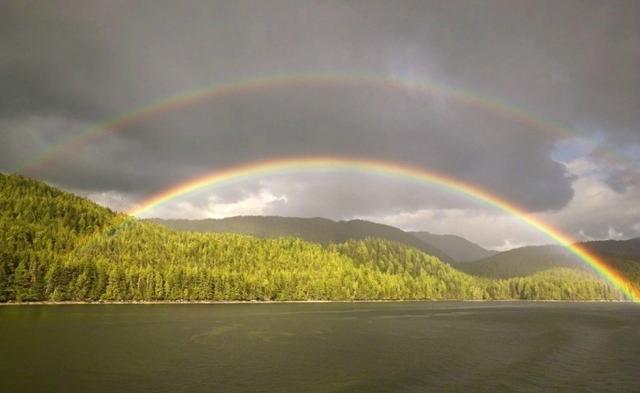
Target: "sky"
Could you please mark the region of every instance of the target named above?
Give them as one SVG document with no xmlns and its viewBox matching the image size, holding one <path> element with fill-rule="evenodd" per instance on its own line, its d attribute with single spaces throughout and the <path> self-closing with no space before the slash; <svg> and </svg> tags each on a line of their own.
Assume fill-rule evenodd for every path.
<svg viewBox="0 0 640 393">
<path fill-rule="evenodd" d="M 291 156 L 328 155 L 374 159 L 422 168 L 473 184 L 520 207 L 578 240 L 640 237 L 640 3 L 636 1 L 302 1 L 232 1 L 2 1 L 0 9 L 0 172 L 21 173 L 85 196 L 119 211 L 129 210 L 149 196 L 193 178 L 237 165 Z M 244 215 L 320 216 L 339 220 L 361 218 L 409 229 L 462 235 L 488 248 L 503 249 L 551 241 L 504 212 L 441 188 L 376 175 L 326 172 L 269 174 L 205 189 L 150 210 L 144 217 L 199 218 Z M 282 84 L 213 97 L 149 116 L 84 143 L 69 146 L 42 165 L 32 165 L 40 156 L 91 127 L 166 98 L 202 88 L 294 75 L 362 76 L 398 81 L 395 88 L 351 83 Z M 415 90 L 416 84 L 440 86 L 440 90 Z M 440 91 L 454 91 L 475 100 L 462 100 Z"/>
</svg>

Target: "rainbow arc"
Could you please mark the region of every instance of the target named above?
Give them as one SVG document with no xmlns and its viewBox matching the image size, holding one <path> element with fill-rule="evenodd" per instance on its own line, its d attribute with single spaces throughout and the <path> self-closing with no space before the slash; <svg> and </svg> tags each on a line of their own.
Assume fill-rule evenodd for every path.
<svg viewBox="0 0 640 393">
<path fill-rule="evenodd" d="M 429 81 L 422 81 L 376 75 L 352 74 L 302 74 L 273 76 L 235 81 L 227 84 L 218 84 L 185 91 L 174 95 L 158 99 L 136 109 L 105 120 L 81 131 L 76 135 L 57 144 L 30 159 L 17 169 L 17 173 L 29 173 L 59 158 L 66 156 L 101 137 L 117 132 L 123 132 L 138 124 L 164 113 L 175 111 L 213 99 L 221 99 L 277 89 L 331 87 L 374 88 L 393 91 L 437 96 L 455 104 L 483 111 L 515 123 L 524 125 L 533 130 L 554 135 L 561 138 L 569 138 L 581 135 L 577 131 L 560 125 L 502 101 L 468 91 Z M 601 157 L 637 175 L 636 163 L 617 151 L 604 147 L 598 152 Z"/>
</svg>

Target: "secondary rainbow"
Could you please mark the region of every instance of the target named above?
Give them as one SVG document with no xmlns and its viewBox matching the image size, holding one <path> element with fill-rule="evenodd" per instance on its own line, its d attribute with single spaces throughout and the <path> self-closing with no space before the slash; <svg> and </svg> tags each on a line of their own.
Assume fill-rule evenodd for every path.
<svg viewBox="0 0 640 393">
<path fill-rule="evenodd" d="M 296 75 L 273 76 L 237 81 L 226 84 L 218 84 L 186 91 L 173 96 L 161 98 L 127 113 L 109 119 L 81 131 L 76 135 L 50 148 L 23 164 L 16 172 L 21 173 L 28 173 L 60 157 L 71 153 L 103 135 L 124 130 L 162 113 L 174 111 L 208 100 L 246 94 L 273 89 L 300 88 L 308 88 L 330 86 L 364 87 L 385 89 L 418 94 L 431 94 L 461 105 L 478 109 L 520 124 L 524 124 L 533 129 L 565 137 L 572 137 L 578 135 L 577 131 L 563 127 L 550 121 L 541 119 L 528 112 L 501 101 L 470 92 L 429 81 L 418 81 L 402 78 L 373 75 L 331 74 L 303 74 Z M 635 171 L 635 163 L 609 148 L 601 152 L 609 159 L 628 169 Z"/>
<path fill-rule="evenodd" d="M 150 197 L 128 212 L 130 215 L 137 216 L 176 198 L 208 186 L 217 185 L 249 177 L 255 177 L 269 174 L 318 170 L 367 172 L 435 185 L 457 192 L 496 208 L 516 217 L 565 247 L 578 257 L 632 301 L 636 302 L 640 301 L 640 293 L 629 281 L 585 248 L 577 244 L 567 235 L 529 214 L 521 208 L 478 187 L 444 175 L 428 171 L 421 168 L 365 158 L 346 158 L 331 156 L 320 156 L 316 157 L 294 157 L 255 162 L 216 171 L 180 184 Z"/>
</svg>

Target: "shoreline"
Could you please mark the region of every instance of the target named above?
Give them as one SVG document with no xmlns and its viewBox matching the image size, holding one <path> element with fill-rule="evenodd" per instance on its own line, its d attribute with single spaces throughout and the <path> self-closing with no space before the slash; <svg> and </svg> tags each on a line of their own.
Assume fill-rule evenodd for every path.
<svg viewBox="0 0 640 393">
<path fill-rule="evenodd" d="M 548 303 L 625 303 L 636 304 L 632 301 L 628 300 L 539 300 L 513 299 L 495 300 L 451 299 L 380 299 L 376 300 L 286 300 L 282 301 L 270 300 L 229 300 L 213 301 L 179 300 L 137 301 L 133 300 L 127 301 L 43 301 L 21 302 L 1 302 L 0 306 L 18 306 L 41 305 L 55 306 L 56 305 L 193 305 L 197 304 L 208 305 L 251 304 L 312 304 L 335 303 L 405 303 L 428 302 L 433 303 L 454 302 L 477 303 L 505 303 L 509 302 Z"/>
</svg>

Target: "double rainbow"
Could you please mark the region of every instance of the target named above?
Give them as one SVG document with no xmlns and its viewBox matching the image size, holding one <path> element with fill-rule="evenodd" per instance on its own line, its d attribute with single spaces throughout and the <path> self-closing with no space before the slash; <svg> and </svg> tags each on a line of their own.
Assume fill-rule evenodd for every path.
<svg viewBox="0 0 640 393">
<path fill-rule="evenodd" d="M 320 170 L 325 171 L 350 171 L 370 173 L 434 185 L 462 194 L 475 200 L 494 207 L 516 217 L 565 247 L 621 292 L 630 300 L 636 302 L 640 300 L 640 293 L 627 279 L 588 250 L 576 243 L 567 235 L 529 214 L 521 208 L 483 189 L 447 176 L 422 169 L 379 160 L 359 158 L 346 158 L 331 156 L 318 156 L 316 157 L 292 157 L 256 162 L 215 171 L 211 173 L 177 185 L 146 199 L 128 213 L 133 216 L 138 216 L 162 204 L 184 195 L 206 187 L 225 183 L 251 177 L 257 177 L 269 174 Z"/>
</svg>

